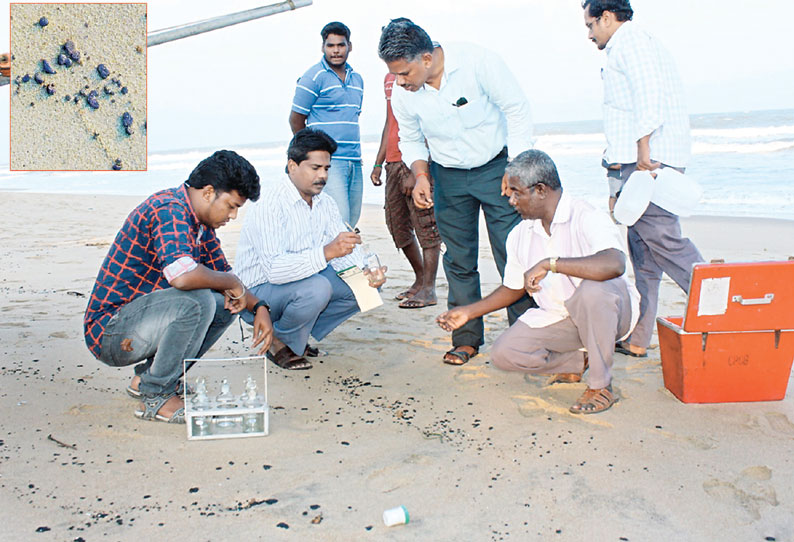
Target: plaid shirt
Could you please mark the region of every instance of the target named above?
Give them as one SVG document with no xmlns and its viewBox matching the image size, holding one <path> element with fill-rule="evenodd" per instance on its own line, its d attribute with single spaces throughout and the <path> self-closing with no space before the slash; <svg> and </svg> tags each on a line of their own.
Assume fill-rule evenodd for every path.
<svg viewBox="0 0 794 542">
<path fill-rule="evenodd" d="M 173 278 L 196 267 L 196 261 L 213 270 L 227 272 L 231 269 L 221 249 L 219 241 L 213 229 L 207 229 L 199 223 L 190 203 L 186 185 L 157 192 L 148 198 L 130 213 L 110 248 L 98 274 L 84 318 L 85 341 L 89 349 L 95 357 L 99 358 L 103 333 L 108 322 L 122 306 L 143 295 L 169 287 L 168 278 Z"/>
<path fill-rule="evenodd" d="M 607 61 L 606 66 L 602 71 L 604 86 L 604 121 L 607 144 L 606 158 L 609 163 L 633 164 L 637 159 L 637 140 L 651 133 L 650 143 L 651 159 L 670 166 L 685 167 L 689 160 L 691 151 L 689 117 L 686 110 L 684 89 L 671 54 L 663 47 L 659 41 L 632 22 L 626 21 L 613 35 L 606 45 Z"/>
</svg>

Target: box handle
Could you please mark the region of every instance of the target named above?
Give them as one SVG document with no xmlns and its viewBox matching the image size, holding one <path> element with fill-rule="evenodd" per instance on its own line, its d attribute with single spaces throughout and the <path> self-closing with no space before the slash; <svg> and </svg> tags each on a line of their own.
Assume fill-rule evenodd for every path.
<svg viewBox="0 0 794 542">
<path fill-rule="evenodd" d="M 754 305 L 770 304 L 774 297 L 774 293 L 768 293 L 762 298 L 749 299 L 745 299 L 740 295 L 735 295 L 732 297 L 732 301 L 739 304 L 743 306 Z"/>
</svg>

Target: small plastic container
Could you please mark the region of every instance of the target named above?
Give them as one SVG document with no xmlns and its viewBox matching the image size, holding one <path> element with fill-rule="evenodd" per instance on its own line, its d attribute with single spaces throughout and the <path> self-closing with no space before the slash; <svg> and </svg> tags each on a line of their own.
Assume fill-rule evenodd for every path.
<svg viewBox="0 0 794 542">
<path fill-rule="evenodd" d="M 703 194 L 703 190 L 700 186 L 691 176 L 685 175 L 671 168 L 664 168 L 655 171 L 657 176 L 654 182 L 654 188 L 651 202 L 671 213 L 683 217 L 691 216 Z"/>
<path fill-rule="evenodd" d="M 624 184 L 614 208 L 614 213 L 615 219 L 620 223 L 631 227 L 641 217 L 648 207 L 654 192 L 654 188 L 655 180 L 649 171 L 635 171 Z"/>
<path fill-rule="evenodd" d="M 409 523 L 410 519 L 407 509 L 402 505 L 398 507 L 386 510 L 383 513 L 383 518 L 384 524 L 388 527 Z"/>
</svg>

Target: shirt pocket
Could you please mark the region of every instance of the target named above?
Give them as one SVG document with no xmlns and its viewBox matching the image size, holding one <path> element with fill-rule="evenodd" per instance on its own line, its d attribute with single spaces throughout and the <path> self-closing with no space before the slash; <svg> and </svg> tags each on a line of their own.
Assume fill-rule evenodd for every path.
<svg viewBox="0 0 794 542">
<path fill-rule="evenodd" d="M 473 128 L 478 126 L 486 120 L 487 114 L 486 106 L 487 108 L 486 100 L 482 98 L 474 100 L 456 108 L 461 123 L 464 128 Z"/>
</svg>

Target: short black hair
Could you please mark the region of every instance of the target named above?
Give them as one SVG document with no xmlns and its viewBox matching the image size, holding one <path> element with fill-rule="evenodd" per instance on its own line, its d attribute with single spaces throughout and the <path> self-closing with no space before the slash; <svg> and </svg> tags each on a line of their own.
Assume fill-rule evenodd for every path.
<svg viewBox="0 0 794 542">
<path fill-rule="evenodd" d="M 618 21 L 628 21 L 632 19 L 634 13 L 629 0 L 582 0 L 582 8 L 587 9 L 590 16 L 596 18 L 601 17 L 604 11 L 609 11 L 615 14 Z"/>
<path fill-rule="evenodd" d="M 322 131 L 309 128 L 305 128 L 297 132 L 291 140 L 287 150 L 287 157 L 298 164 L 307 159 L 310 152 L 317 151 L 325 151 L 332 155 L 337 149 L 337 143 L 326 133 Z"/>
<path fill-rule="evenodd" d="M 329 23 L 325 25 L 321 31 L 321 35 L 324 43 L 328 37 L 329 34 L 344 36 L 347 41 L 350 42 L 350 29 L 344 24 L 338 21 L 334 21 Z"/>
<path fill-rule="evenodd" d="M 228 192 L 235 190 L 243 197 L 255 202 L 259 197 L 260 191 L 260 179 L 254 167 L 244 158 L 235 152 L 228 150 L 219 150 L 199 163 L 190 174 L 186 182 L 188 186 L 195 188 L 203 188 L 208 185 L 212 186 L 216 192 Z"/>
<path fill-rule="evenodd" d="M 408 19 L 404 18 L 399 18 L 391 21 L 383 30 L 379 41 L 378 52 L 380 58 L 386 63 L 401 60 L 412 62 L 416 60 L 424 53 L 433 53 L 434 49 L 433 43 L 426 31 Z"/>
<path fill-rule="evenodd" d="M 551 158 L 545 153 L 539 150 L 531 149 L 521 153 L 512 160 L 507 166 L 505 172 L 510 177 L 517 178 L 525 187 L 529 187 L 539 184 L 543 184 L 553 190 L 558 190 L 562 188 L 558 172 L 555 164 Z"/>
</svg>

